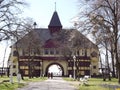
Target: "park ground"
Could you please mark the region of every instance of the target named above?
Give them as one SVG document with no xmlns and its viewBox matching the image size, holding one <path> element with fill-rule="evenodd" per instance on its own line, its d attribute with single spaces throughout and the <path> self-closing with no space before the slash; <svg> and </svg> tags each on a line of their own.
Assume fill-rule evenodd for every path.
<svg viewBox="0 0 120 90">
<path fill-rule="evenodd" d="M 104 82 L 102 78 L 90 78 L 87 83 L 88 84 L 83 85 L 85 84 L 81 85 L 80 82 L 81 81 L 74 80 L 71 78 L 66 78 L 66 77 L 62 79 L 66 80 L 70 85 L 72 85 L 78 89 L 76 90 L 120 90 L 120 85 L 118 84 L 118 80 L 114 78 L 110 81 L 107 80 L 105 81 Z M 19 84 L 15 76 L 13 79 L 13 83 L 12 85 L 9 81 L 8 83 L 9 78 L 7 77 L 0 77 L 0 90 L 17 90 L 15 89 L 23 87 L 27 85 L 31 82 L 41 82 L 48 79 L 47 78 L 47 77 L 34 78 L 30 79 L 27 77 L 23 79 L 25 80 L 21 80 Z"/>
</svg>

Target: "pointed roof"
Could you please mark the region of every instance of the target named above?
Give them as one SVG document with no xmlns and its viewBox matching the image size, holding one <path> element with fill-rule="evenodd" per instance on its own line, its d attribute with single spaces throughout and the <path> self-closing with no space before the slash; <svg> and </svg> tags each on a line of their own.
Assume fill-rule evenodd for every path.
<svg viewBox="0 0 120 90">
<path fill-rule="evenodd" d="M 62 27 L 62 25 L 60 21 L 59 17 L 56 11 L 53 13 L 53 15 L 50 22 L 48 26 L 50 27 L 57 26 Z"/>
</svg>

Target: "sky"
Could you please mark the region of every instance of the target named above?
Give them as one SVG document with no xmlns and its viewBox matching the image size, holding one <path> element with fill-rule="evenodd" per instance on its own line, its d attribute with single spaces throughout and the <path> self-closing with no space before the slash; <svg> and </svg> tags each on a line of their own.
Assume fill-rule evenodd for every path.
<svg viewBox="0 0 120 90">
<path fill-rule="evenodd" d="M 45 27 L 47 28 L 52 16 L 54 11 L 55 11 L 55 1 L 56 3 L 56 10 L 58 13 L 60 19 L 64 29 L 65 28 L 67 27 L 68 28 L 73 26 L 73 24 L 72 20 L 78 13 L 78 11 L 77 0 L 25 0 L 29 3 L 27 4 L 30 4 L 28 8 L 25 8 L 24 12 L 24 16 L 26 17 L 30 17 L 34 19 L 34 20 L 38 25 L 40 27 Z"/>
<path fill-rule="evenodd" d="M 70 28 L 74 26 L 74 22 L 73 24 L 74 19 L 77 15 L 79 13 L 78 10 L 79 6 L 78 8 L 78 4 L 77 0 L 26 0 L 27 4 L 28 2 L 28 7 L 24 7 L 22 11 L 23 11 L 22 15 L 21 16 L 25 18 L 25 17 L 29 17 L 33 19 L 34 21 L 35 22 L 36 22 L 39 28 L 47 28 L 48 26 L 54 11 L 55 11 L 55 1 L 56 3 L 56 10 L 58 14 L 63 27 L 64 28 Z M 5 48 L 7 47 L 7 50 L 5 58 L 5 66 L 7 66 L 7 62 L 10 52 L 10 47 L 9 49 L 10 43 L 7 45 L 6 43 L 8 42 L 0 42 L 0 67 L 2 67 L 2 60 L 3 62 Z"/>
</svg>

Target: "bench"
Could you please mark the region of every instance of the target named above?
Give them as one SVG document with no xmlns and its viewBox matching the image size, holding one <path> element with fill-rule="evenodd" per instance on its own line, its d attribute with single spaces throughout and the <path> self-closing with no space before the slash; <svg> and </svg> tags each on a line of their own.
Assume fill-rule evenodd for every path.
<svg viewBox="0 0 120 90">
<path fill-rule="evenodd" d="M 83 85 L 88 85 L 88 81 L 90 77 L 91 76 L 85 76 L 82 78 L 80 78 L 80 83 L 81 87 Z"/>
</svg>

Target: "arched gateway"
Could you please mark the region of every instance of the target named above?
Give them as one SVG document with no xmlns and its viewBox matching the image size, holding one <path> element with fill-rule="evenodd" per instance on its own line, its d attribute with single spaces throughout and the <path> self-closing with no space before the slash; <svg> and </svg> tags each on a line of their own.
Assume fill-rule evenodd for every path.
<svg viewBox="0 0 120 90">
<path fill-rule="evenodd" d="M 77 30 L 71 29 L 62 29 L 62 25 L 59 19 L 57 12 L 56 11 L 54 12 L 49 25 L 48 24 L 48 29 L 46 28 L 35 28 L 32 30 L 21 39 L 13 45 L 11 47 L 11 52 L 10 56 L 9 61 L 11 61 L 13 66 L 11 67 L 10 68 L 10 74 L 11 72 L 17 75 L 18 71 L 24 76 L 34 76 L 38 77 L 44 74 L 45 75 L 47 75 L 49 66 L 53 64 L 56 64 L 60 66 L 62 70 L 63 71 L 62 76 L 67 76 L 75 74 L 76 76 L 85 75 L 90 75 L 94 76 L 98 75 L 98 53 L 98 49 L 96 45 L 94 44 Z M 75 56 L 74 60 L 73 57 L 73 56 Z"/>
<path fill-rule="evenodd" d="M 50 66 L 53 65 L 58 65 L 59 66 L 62 73 L 61 72 L 61 76 L 64 76 L 64 71 L 66 70 L 64 66 L 63 67 L 62 63 L 58 62 L 53 62 L 52 64 L 52 62 L 46 67 L 45 72 L 46 72 L 45 75 L 49 75 L 47 74 L 50 73 L 54 73 L 54 70 L 56 69 L 52 68 L 53 70 L 51 71 L 53 72 L 49 71 Z M 60 75 L 55 75 L 58 76 Z"/>
</svg>

